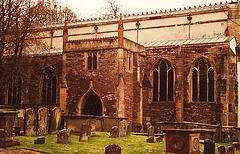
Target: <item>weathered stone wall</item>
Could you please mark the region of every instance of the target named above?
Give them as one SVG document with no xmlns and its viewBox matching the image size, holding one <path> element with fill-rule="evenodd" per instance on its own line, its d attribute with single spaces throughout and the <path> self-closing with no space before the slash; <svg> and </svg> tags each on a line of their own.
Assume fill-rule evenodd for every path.
<svg viewBox="0 0 240 154">
<path fill-rule="evenodd" d="M 154 122 L 161 121 L 167 122 L 180 120 L 207 123 L 216 124 L 221 123 L 224 125 L 236 125 L 236 96 L 237 96 L 236 89 L 236 65 L 235 56 L 228 46 L 220 45 L 215 45 L 210 45 L 200 46 L 182 46 L 180 52 L 174 48 L 165 48 L 163 47 L 156 50 L 149 49 L 147 56 L 142 58 L 143 62 L 141 64 L 141 81 L 144 82 L 144 75 L 145 73 L 151 85 L 153 84 L 152 72 L 154 64 L 162 58 L 167 59 L 171 64 L 174 70 L 174 99 L 173 104 L 169 102 L 153 102 L 151 86 L 143 88 L 143 122 L 150 121 Z M 201 58 L 206 58 L 212 65 L 215 72 L 215 102 L 192 102 L 191 95 L 191 68 L 195 61 Z"/>
<path fill-rule="evenodd" d="M 56 104 L 42 104 L 41 100 L 42 84 L 42 77 L 43 69 L 48 66 L 52 68 L 55 72 L 57 79 L 57 92 L 56 90 L 57 95 L 56 100 L 57 104 L 59 104 L 59 93 L 61 85 L 62 67 L 62 56 L 60 55 L 48 55 L 50 56 L 42 55 L 36 55 L 34 56 L 24 56 L 18 59 L 11 58 L 11 59 L 6 58 L 6 63 L 4 63 L 4 68 L 1 68 L 4 73 L 1 78 L 2 82 L 0 83 L 3 88 L 1 92 L 2 100 L 1 104 L 3 104 L 7 105 L 8 103 L 7 95 L 8 91 L 8 86 L 9 80 L 10 78 L 15 76 L 17 77 L 21 77 L 22 81 L 21 104 L 12 104 L 14 108 L 36 108 L 36 109 L 44 106 L 50 108 L 53 106 L 56 106 Z"/>
</svg>

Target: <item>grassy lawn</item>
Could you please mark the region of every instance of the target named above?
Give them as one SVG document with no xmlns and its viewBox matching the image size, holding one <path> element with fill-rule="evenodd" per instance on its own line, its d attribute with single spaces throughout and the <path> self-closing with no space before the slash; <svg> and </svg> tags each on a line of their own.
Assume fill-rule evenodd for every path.
<svg viewBox="0 0 240 154">
<path fill-rule="evenodd" d="M 92 137 L 90 141 L 81 142 L 77 141 L 79 140 L 79 136 L 75 135 L 71 135 L 71 143 L 65 144 L 57 144 L 57 135 L 46 135 L 45 138 L 45 144 L 34 144 L 34 139 L 38 137 L 31 137 L 19 136 L 16 138 L 20 141 L 21 145 L 13 147 L 9 147 L 8 149 L 20 149 L 22 148 L 35 150 L 50 153 L 85 153 L 94 154 L 92 153 L 104 154 L 105 152 L 105 147 L 110 144 L 116 144 L 120 146 L 123 154 L 129 154 L 127 153 L 138 154 L 154 153 L 157 154 L 162 153 L 164 144 L 163 142 L 147 143 L 146 141 L 147 137 L 146 136 L 134 135 L 125 137 L 117 138 L 107 138 L 109 137 L 109 133 L 105 132 L 97 132 L 100 136 Z M 231 143 L 224 143 L 218 144 L 217 142 L 216 147 L 220 145 L 225 145 L 226 147 L 231 145 Z M 200 148 L 203 153 L 203 144 L 200 144 Z"/>
</svg>

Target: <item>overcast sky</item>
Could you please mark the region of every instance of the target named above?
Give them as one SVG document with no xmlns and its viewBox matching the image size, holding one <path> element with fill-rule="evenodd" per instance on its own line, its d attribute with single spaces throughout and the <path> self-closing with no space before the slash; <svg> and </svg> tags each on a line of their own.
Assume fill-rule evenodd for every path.
<svg viewBox="0 0 240 154">
<path fill-rule="evenodd" d="M 212 3 L 226 2 L 223 0 L 115 0 L 118 4 L 122 5 L 122 10 L 125 10 L 129 12 L 127 13 L 137 13 L 153 11 L 157 11 L 161 10 L 179 8 L 197 5 L 202 5 Z M 81 17 L 84 18 L 88 18 L 92 15 L 97 13 L 101 8 L 108 6 L 108 3 L 104 0 L 58 0 L 62 3 L 70 8 Z M 232 0 L 227 0 L 228 2 Z"/>
</svg>

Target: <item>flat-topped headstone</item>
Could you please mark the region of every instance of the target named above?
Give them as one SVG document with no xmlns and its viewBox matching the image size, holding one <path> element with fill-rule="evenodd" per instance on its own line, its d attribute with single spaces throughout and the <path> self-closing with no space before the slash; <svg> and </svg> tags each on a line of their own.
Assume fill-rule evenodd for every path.
<svg viewBox="0 0 240 154">
<path fill-rule="evenodd" d="M 122 120 L 121 122 L 120 120 L 119 127 L 119 136 L 122 137 L 126 136 L 127 132 L 127 130 L 128 124 L 126 120 Z"/>
<path fill-rule="evenodd" d="M 119 130 L 117 126 L 113 126 L 110 131 L 110 135 L 109 138 L 115 138 L 119 137 Z"/>
<path fill-rule="evenodd" d="M 48 124 L 49 109 L 44 107 L 39 109 L 38 110 L 38 122 L 37 135 L 43 135 L 47 134 L 48 130 L 49 122 Z"/>
<path fill-rule="evenodd" d="M 52 110 L 51 118 L 50 133 L 53 134 L 57 133 L 60 127 L 61 119 L 61 109 L 58 107 L 54 107 Z"/>
<path fill-rule="evenodd" d="M 30 108 L 26 110 L 25 115 L 25 122 L 26 120 L 25 124 L 26 122 L 25 127 L 25 136 L 36 136 L 37 119 L 36 110 L 35 110 L 31 108 Z"/>
<path fill-rule="evenodd" d="M 62 129 L 64 130 L 60 130 L 57 134 L 57 143 L 65 144 L 66 143 L 70 143 L 71 141 L 71 137 L 70 132 L 66 129 Z"/>
<path fill-rule="evenodd" d="M 5 133 L 4 129 L 0 129 L 0 148 L 6 148 L 5 137 Z"/>
<path fill-rule="evenodd" d="M 147 134 L 148 132 L 148 137 L 149 137 L 153 136 L 154 138 L 154 128 L 155 127 L 152 126 L 148 127 Z"/>
<path fill-rule="evenodd" d="M 126 136 L 131 136 L 132 128 L 132 127 L 129 122 L 127 128 Z"/>
<path fill-rule="evenodd" d="M 218 146 L 218 154 L 225 154 L 226 150 L 225 151 L 225 146 L 221 145 L 222 146 Z"/>
<path fill-rule="evenodd" d="M 45 137 L 41 136 L 39 137 L 34 140 L 34 144 L 45 144 Z"/>
<path fill-rule="evenodd" d="M 204 142 L 204 154 L 214 154 L 215 152 L 215 144 L 213 140 L 211 139 L 205 139 Z"/>
<path fill-rule="evenodd" d="M 105 147 L 105 154 L 121 154 L 121 147 L 117 146 L 119 145 L 112 144 Z"/>
<path fill-rule="evenodd" d="M 91 126 L 88 124 L 83 124 L 81 128 L 80 134 L 79 141 L 87 141 L 91 139 Z"/>
</svg>

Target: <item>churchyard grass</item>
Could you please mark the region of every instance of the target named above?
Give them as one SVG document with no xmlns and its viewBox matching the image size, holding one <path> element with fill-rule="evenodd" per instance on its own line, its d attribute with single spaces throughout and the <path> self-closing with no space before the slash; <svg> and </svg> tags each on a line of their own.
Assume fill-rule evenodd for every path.
<svg viewBox="0 0 240 154">
<path fill-rule="evenodd" d="M 157 154 L 162 153 L 164 147 L 164 143 L 162 142 L 148 143 L 146 141 L 147 137 L 145 136 L 137 135 L 133 135 L 124 137 L 116 138 L 109 138 L 109 133 L 107 132 L 98 132 L 96 133 L 100 135 L 99 136 L 93 137 L 88 141 L 83 141 L 79 142 L 79 136 L 77 135 L 71 135 L 71 143 L 65 144 L 57 144 L 57 135 L 50 135 L 50 134 L 45 136 L 45 144 L 34 144 L 34 139 L 38 138 L 37 137 L 33 137 L 17 136 L 16 138 L 20 141 L 21 145 L 7 148 L 10 149 L 19 149 L 23 148 L 50 153 L 75 153 L 75 154 L 79 153 L 93 154 L 97 153 L 100 154 L 104 154 L 105 150 L 105 147 L 110 144 L 116 144 L 120 146 L 123 154 L 129 154 L 127 153 L 136 154 L 144 154 L 148 153 Z M 219 145 L 223 145 L 227 148 L 229 146 L 231 146 L 231 142 L 227 142 L 223 143 L 217 143 L 215 144 L 216 150 L 217 153 L 217 148 Z M 201 154 L 203 152 L 204 146 L 205 145 L 201 144 L 200 145 Z"/>
<path fill-rule="evenodd" d="M 34 144 L 34 139 L 38 138 L 36 137 L 32 137 L 18 136 L 16 137 L 20 142 L 21 145 L 7 148 L 10 149 L 19 149 L 23 148 L 28 149 L 50 153 L 83 153 L 96 154 L 94 153 L 104 154 L 105 150 L 105 147 L 110 144 L 116 144 L 120 146 L 123 154 L 128 153 L 138 154 L 153 153 L 162 153 L 163 147 L 164 146 L 163 142 L 147 143 L 146 141 L 147 137 L 145 136 L 135 135 L 117 138 L 109 138 L 110 133 L 106 132 L 98 132 L 96 133 L 100 135 L 99 136 L 93 137 L 88 141 L 80 141 L 79 143 L 79 136 L 77 135 L 71 135 L 71 143 L 65 144 L 57 144 L 57 135 L 46 135 L 45 138 L 45 144 Z"/>
</svg>

